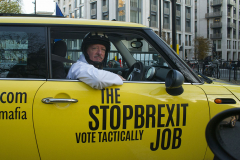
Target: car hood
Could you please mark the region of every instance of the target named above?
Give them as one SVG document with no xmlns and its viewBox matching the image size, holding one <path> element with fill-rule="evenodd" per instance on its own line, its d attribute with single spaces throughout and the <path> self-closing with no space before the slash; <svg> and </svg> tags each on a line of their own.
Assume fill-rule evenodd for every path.
<svg viewBox="0 0 240 160">
<path fill-rule="evenodd" d="M 233 95 L 235 95 L 238 100 L 240 100 L 240 86 L 238 85 L 224 85 L 224 87 L 230 91 Z"/>
</svg>

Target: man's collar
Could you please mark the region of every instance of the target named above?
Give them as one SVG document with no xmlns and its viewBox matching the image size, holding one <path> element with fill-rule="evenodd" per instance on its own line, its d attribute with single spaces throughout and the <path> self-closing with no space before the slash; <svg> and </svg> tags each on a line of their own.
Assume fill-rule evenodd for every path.
<svg viewBox="0 0 240 160">
<path fill-rule="evenodd" d="M 79 61 L 83 62 L 87 64 L 89 64 L 86 60 L 84 54 L 82 54 L 79 59 Z"/>
</svg>

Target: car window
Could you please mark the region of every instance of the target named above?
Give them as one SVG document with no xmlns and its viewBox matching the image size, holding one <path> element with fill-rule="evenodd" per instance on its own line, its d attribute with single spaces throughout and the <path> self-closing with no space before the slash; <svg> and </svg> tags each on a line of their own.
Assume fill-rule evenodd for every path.
<svg viewBox="0 0 240 160">
<path fill-rule="evenodd" d="M 46 78 L 47 73 L 46 52 L 45 33 L 44 28 L 36 27 L 0 27 L 0 78 Z"/>
<path fill-rule="evenodd" d="M 51 62 L 52 76 L 53 79 L 65 79 L 69 69 L 73 63 L 77 61 L 82 53 L 81 48 L 83 39 L 86 34 L 90 32 L 97 32 L 106 34 L 110 40 L 111 46 L 110 52 L 108 53 L 107 62 L 103 69 L 116 73 L 120 74 L 125 77 L 129 68 L 136 62 L 141 61 L 144 65 L 144 67 L 148 67 L 152 66 L 159 67 L 165 67 L 170 68 L 169 64 L 161 57 L 160 53 L 155 50 L 150 43 L 139 34 L 121 31 L 114 32 L 108 31 L 104 31 L 88 30 L 84 30 L 73 28 L 52 28 L 51 32 L 52 60 Z M 65 50 L 63 46 L 68 46 Z"/>
</svg>

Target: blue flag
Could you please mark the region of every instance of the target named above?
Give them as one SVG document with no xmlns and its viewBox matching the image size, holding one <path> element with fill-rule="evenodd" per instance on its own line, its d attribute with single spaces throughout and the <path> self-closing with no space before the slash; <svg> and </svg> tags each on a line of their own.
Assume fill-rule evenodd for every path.
<svg viewBox="0 0 240 160">
<path fill-rule="evenodd" d="M 62 14 L 61 10 L 58 5 L 56 1 L 56 16 L 60 16 L 64 17 L 64 15 Z"/>
</svg>

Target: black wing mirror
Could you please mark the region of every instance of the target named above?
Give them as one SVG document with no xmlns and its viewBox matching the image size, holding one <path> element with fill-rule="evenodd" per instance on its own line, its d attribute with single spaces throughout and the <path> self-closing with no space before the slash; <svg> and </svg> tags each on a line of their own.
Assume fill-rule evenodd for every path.
<svg viewBox="0 0 240 160">
<path fill-rule="evenodd" d="M 176 70 L 170 70 L 167 74 L 165 81 L 165 84 L 167 93 L 173 96 L 177 96 L 182 94 L 184 90 L 182 86 L 182 85 L 184 82 L 184 77 L 181 72 L 180 72 Z"/>
<path fill-rule="evenodd" d="M 166 77 L 165 84 L 166 88 L 169 89 L 180 88 L 184 82 L 184 76 L 179 71 L 175 70 L 170 70 L 167 75 Z"/>
</svg>

